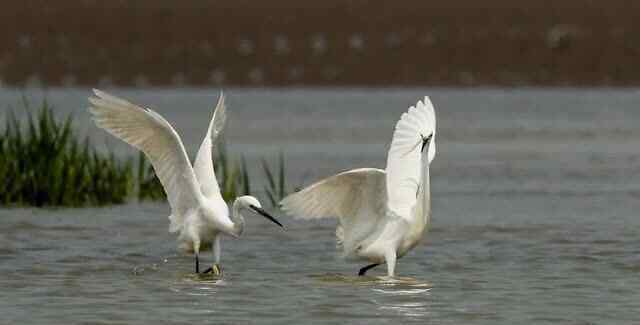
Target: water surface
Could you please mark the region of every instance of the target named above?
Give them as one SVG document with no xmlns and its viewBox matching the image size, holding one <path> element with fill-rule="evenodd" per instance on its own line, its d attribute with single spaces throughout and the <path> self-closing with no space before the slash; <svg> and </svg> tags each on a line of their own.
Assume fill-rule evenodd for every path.
<svg viewBox="0 0 640 325">
<path fill-rule="evenodd" d="M 519 323 L 554 324 L 632 324 L 640 321 L 640 218 L 640 93 L 636 90 L 498 90 L 413 89 L 343 90 L 271 90 L 229 89 L 229 122 L 226 138 L 232 152 L 246 155 L 257 183 L 263 181 L 257 159 L 284 151 L 290 184 L 303 184 L 347 169 L 359 167 L 383 167 L 393 125 L 405 108 L 427 93 L 433 97 L 438 120 L 437 155 L 432 168 L 433 227 L 422 244 L 398 262 L 398 274 L 409 279 L 396 283 L 354 277 L 361 264 L 341 260 L 335 250 L 333 221 L 303 223 L 281 217 L 287 228 L 285 232 L 260 218 L 250 218 L 243 239 L 224 239 L 222 262 L 225 274 L 222 280 L 192 275 L 193 259 L 176 251 L 174 237 L 167 233 L 169 208 L 165 203 L 149 203 L 91 209 L 0 209 L 0 289 L 0 323 L 215 323 L 228 324 L 275 323 L 426 324 L 508 324 Z M 113 89 L 115 93 L 154 107 L 176 126 L 190 152 L 196 152 L 218 92 L 199 89 L 149 90 Z M 88 89 L 48 90 L 45 94 L 61 113 L 75 111 L 79 129 L 100 144 L 125 155 L 132 151 L 93 127 L 85 110 Z M 0 89 L 0 107 L 19 102 L 20 91 Z M 384 266 L 370 272 L 374 276 L 384 275 Z M 43 92 L 29 91 L 33 99 Z"/>
</svg>

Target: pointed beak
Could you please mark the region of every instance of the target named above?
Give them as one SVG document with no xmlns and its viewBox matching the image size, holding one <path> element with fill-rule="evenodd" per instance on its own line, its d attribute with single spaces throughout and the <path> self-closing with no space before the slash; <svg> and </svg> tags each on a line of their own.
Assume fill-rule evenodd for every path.
<svg viewBox="0 0 640 325">
<path fill-rule="evenodd" d="M 422 145 L 421 152 L 423 152 L 425 148 L 428 148 L 428 145 L 433 136 L 433 133 L 426 137 L 422 136 Z"/>
<path fill-rule="evenodd" d="M 263 216 L 269 220 L 283 228 L 285 227 L 276 219 L 268 213 L 263 209 L 255 206 L 254 205 L 250 205 L 250 208 L 256 212 L 257 213 Z"/>
</svg>

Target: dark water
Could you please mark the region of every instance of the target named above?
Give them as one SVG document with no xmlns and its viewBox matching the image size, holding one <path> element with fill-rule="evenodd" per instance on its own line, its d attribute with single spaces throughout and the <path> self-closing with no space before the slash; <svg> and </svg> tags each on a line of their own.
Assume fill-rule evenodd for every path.
<svg viewBox="0 0 640 325">
<path fill-rule="evenodd" d="M 260 182 L 256 159 L 284 151 L 290 184 L 306 183 L 354 167 L 384 167 L 386 149 L 394 123 L 407 106 L 426 94 L 433 96 L 438 120 L 437 156 L 432 170 L 433 228 L 423 243 L 399 262 L 397 272 L 408 279 L 394 283 L 352 277 L 361 265 L 341 260 L 335 252 L 332 222 L 303 223 L 284 218 L 286 233 L 258 218 L 250 218 L 243 239 L 224 239 L 222 263 L 226 274 L 222 280 L 193 277 L 191 257 L 177 253 L 173 236 L 167 233 L 169 208 L 164 204 L 138 204 L 98 209 L 60 210 L 0 209 L 0 323 L 206 323 L 239 324 L 261 323 L 438 324 L 634 324 L 640 322 L 640 149 L 640 93 L 636 90 L 459 90 L 441 89 L 317 90 L 228 90 L 230 119 L 227 140 L 233 153 L 244 153 Z M 211 90 L 155 90 L 143 92 L 119 89 L 113 92 L 153 106 L 175 124 L 191 153 L 196 150 L 218 93 Z M 48 91 L 48 98 L 63 112 L 78 111 L 78 127 L 99 142 L 125 154 L 130 150 L 96 131 L 83 110 L 88 89 Z M 0 89 L 0 108 L 19 101 L 20 92 Z M 370 274 L 383 275 L 384 267 Z M 29 92 L 37 98 L 42 92 Z"/>
</svg>

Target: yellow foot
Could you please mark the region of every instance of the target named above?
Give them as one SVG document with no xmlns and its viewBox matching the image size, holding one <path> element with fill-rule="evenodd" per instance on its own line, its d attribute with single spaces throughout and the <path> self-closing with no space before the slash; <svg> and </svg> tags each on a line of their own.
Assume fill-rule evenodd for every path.
<svg viewBox="0 0 640 325">
<path fill-rule="evenodd" d="M 222 276 L 223 273 L 222 270 L 221 266 L 217 264 L 213 264 L 212 269 L 214 275 L 218 276 Z"/>
<path fill-rule="evenodd" d="M 222 269 L 220 265 L 218 264 L 213 264 L 212 267 L 209 268 L 202 273 L 207 274 L 211 274 L 217 276 L 222 276 Z"/>
</svg>

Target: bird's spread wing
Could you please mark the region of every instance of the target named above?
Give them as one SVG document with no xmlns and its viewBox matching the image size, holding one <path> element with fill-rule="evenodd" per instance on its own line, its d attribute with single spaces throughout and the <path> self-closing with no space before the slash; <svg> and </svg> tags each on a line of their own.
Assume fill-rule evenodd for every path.
<svg viewBox="0 0 640 325">
<path fill-rule="evenodd" d="M 379 219 L 384 216 L 386 197 L 385 174 L 383 170 L 372 168 L 362 168 L 348 171 L 338 174 L 318 182 L 298 192 L 288 196 L 280 202 L 283 211 L 288 214 L 300 219 L 315 219 L 331 217 L 339 217 L 340 224 L 336 230 L 337 242 L 344 247 L 345 253 L 352 251 L 355 245 L 373 231 Z"/>
<path fill-rule="evenodd" d="M 188 157 L 180 137 L 169 123 L 162 116 L 150 109 L 139 107 L 127 101 L 98 90 L 94 90 L 95 96 L 88 99 L 92 105 L 89 109 L 97 126 L 103 129 L 145 153 L 150 160 L 159 179 L 163 186 L 172 210 L 172 224 L 179 221 L 174 218 L 183 218 L 187 211 L 197 205 L 197 200 L 200 189 Z"/>
<path fill-rule="evenodd" d="M 209 198 L 219 194 L 220 192 L 214 169 L 212 157 L 212 151 L 213 145 L 223 130 L 226 120 L 226 110 L 224 94 L 221 93 L 206 135 L 201 145 L 195 160 L 194 167 L 195 174 L 201 186 L 202 193 Z"/>
<path fill-rule="evenodd" d="M 422 138 L 433 134 L 435 137 L 435 114 L 433 106 L 429 98 L 425 96 L 424 101 L 419 101 L 416 105 L 409 108 L 408 112 L 402 114 L 401 119 L 397 122 L 388 154 L 386 172 L 386 181 L 388 197 L 387 205 L 390 212 L 401 217 L 409 217 L 411 210 L 416 204 L 417 194 L 420 182 L 421 170 L 421 148 Z M 429 159 L 433 159 L 430 154 Z"/>
<path fill-rule="evenodd" d="M 384 179 L 385 172 L 379 169 L 371 168 L 362 168 L 343 172 L 320 181 L 286 197 L 280 203 L 282 210 L 298 219 L 317 219 L 329 217 L 335 217 L 342 218 L 354 215 L 362 205 L 375 206 L 384 198 L 385 192 L 380 193 L 375 190 Z M 379 205 L 384 208 L 384 203 Z"/>
</svg>

